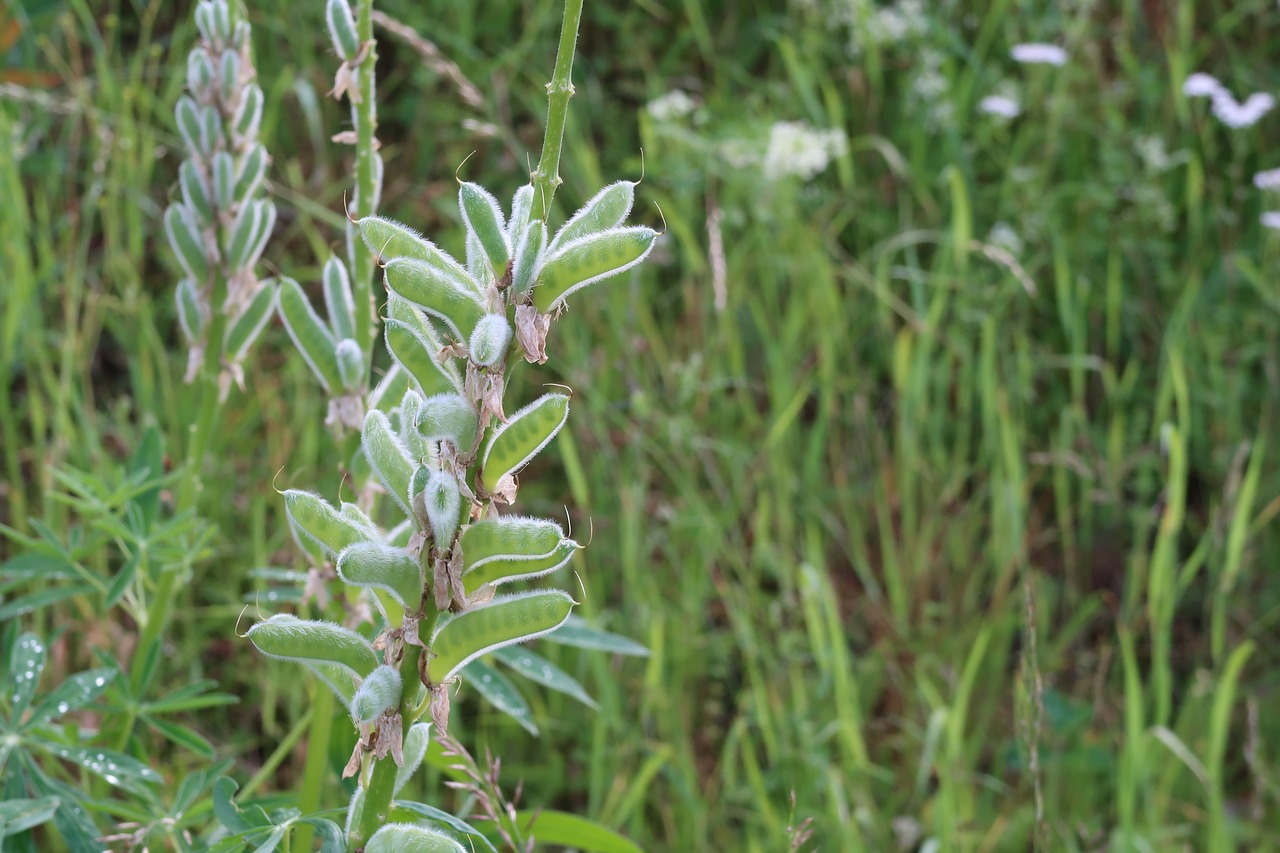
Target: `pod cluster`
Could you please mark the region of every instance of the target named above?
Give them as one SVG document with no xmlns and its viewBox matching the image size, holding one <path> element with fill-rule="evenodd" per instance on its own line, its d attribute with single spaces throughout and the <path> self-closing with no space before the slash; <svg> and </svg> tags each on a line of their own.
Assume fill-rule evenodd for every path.
<svg viewBox="0 0 1280 853">
<path fill-rule="evenodd" d="M 275 290 L 271 281 L 259 282 L 254 270 L 275 224 L 276 206 L 264 196 L 263 183 L 269 156 L 258 140 L 264 98 L 250 56 L 250 25 L 241 19 L 233 25 L 228 0 L 200 0 L 195 15 L 200 40 L 187 57 L 186 93 L 177 104 L 175 117 L 186 155 L 179 169 L 179 194 L 163 215 L 166 234 L 184 274 L 176 288 L 177 315 L 189 349 L 187 382 L 198 373 L 211 344 L 222 367 L 222 392 L 225 396 L 231 378 L 241 380 L 240 363 L 270 317 Z M 214 327 L 223 330 L 221 341 L 208 341 Z M 223 315 L 223 323 L 213 324 L 214 311 Z M 225 294 L 220 304 L 213 305 L 218 292 Z"/>
</svg>

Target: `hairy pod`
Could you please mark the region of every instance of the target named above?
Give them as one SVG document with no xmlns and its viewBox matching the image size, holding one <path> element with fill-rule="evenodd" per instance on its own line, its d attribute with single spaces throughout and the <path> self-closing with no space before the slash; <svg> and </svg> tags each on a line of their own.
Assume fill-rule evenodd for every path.
<svg viewBox="0 0 1280 853">
<path fill-rule="evenodd" d="M 225 358 L 234 363 L 240 363 L 269 320 L 276 302 L 276 283 L 272 279 L 261 283 L 256 293 L 228 326 L 224 347 Z"/>
<path fill-rule="evenodd" d="M 466 571 L 463 578 L 465 591 L 470 594 L 486 585 L 494 587 L 507 583 L 534 579 L 554 572 L 567 565 L 581 546 L 569 539 L 564 539 L 548 554 L 528 558 L 518 555 L 501 556 L 484 562 L 478 566 Z"/>
<path fill-rule="evenodd" d="M 335 50 L 344 61 L 351 62 L 357 57 L 359 49 L 359 42 L 354 19 L 348 0 L 328 0 L 326 8 L 326 20 L 331 40 Z"/>
<path fill-rule="evenodd" d="M 559 590 L 545 590 L 496 598 L 487 604 L 465 610 L 453 616 L 436 632 L 430 644 L 431 658 L 427 665 L 426 674 L 431 684 L 437 686 L 446 682 L 466 663 L 498 648 L 534 638 L 558 628 L 568 617 L 575 602 L 568 594 Z"/>
<path fill-rule="evenodd" d="M 420 722 L 413 725 L 405 736 L 403 746 L 403 756 L 404 762 L 397 770 L 393 796 L 399 793 L 408 780 L 412 778 L 420 766 L 425 756 L 430 743 L 430 730 L 431 724 L 427 722 Z"/>
<path fill-rule="evenodd" d="M 391 666 L 383 664 L 376 667 L 362 683 L 355 693 L 350 706 L 351 719 L 356 723 L 371 723 L 380 716 L 399 707 L 402 694 L 402 679 L 398 670 Z"/>
<path fill-rule="evenodd" d="M 239 145 L 256 138 L 260 127 L 264 103 L 264 95 L 260 87 L 256 84 L 250 84 L 243 89 L 240 101 L 233 115 L 232 126 L 235 142 Z"/>
<path fill-rule="evenodd" d="M 241 156 L 237 166 L 236 179 L 233 194 L 236 199 L 246 200 L 252 198 L 260 185 L 265 174 L 267 158 L 265 147 L 259 144 L 254 146 Z"/>
<path fill-rule="evenodd" d="M 547 229 L 545 223 L 538 219 L 529 223 L 516 246 L 512 271 L 512 289 L 517 294 L 523 294 L 533 287 L 545 258 L 547 241 Z"/>
<path fill-rule="evenodd" d="M 362 432 L 361 444 L 363 452 L 373 471 L 388 493 L 408 516 L 413 516 L 410 500 L 410 485 L 416 465 L 402 442 L 393 429 L 387 416 L 379 410 L 371 410 L 366 415 Z"/>
<path fill-rule="evenodd" d="M 622 180 L 604 187 L 562 226 L 553 239 L 550 250 L 553 254 L 560 248 L 580 238 L 620 226 L 629 214 L 634 203 L 636 182 Z"/>
<path fill-rule="evenodd" d="M 640 263 L 652 249 L 658 234 L 652 229 L 642 226 L 617 228 L 588 235 L 560 246 L 553 252 L 549 252 L 540 272 L 533 293 L 533 303 L 542 313 L 550 313 L 564 305 L 567 297 L 572 293 L 595 282 L 614 276 Z"/>
<path fill-rule="evenodd" d="M 236 168 L 234 160 L 231 154 L 225 151 L 220 151 L 212 158 L 212 166 L 214 201 L 218 210 L 223 212 L 230 211 L 237 198 L 236 193 Z"/>
<path fill-rule="evenodd" d="M 345 265 L 335 256 L 331 256 L 324 266 L 322 275 L 324 299 L 330 325 L 335 337 L 341 339 L 356 337 L 355 326 L 355 307 L 348 273 Z"/>
<path fill-rule="evenodd" d="M 509 240 L 514 247 L 532 219 L 541 219 L 540 211 L 536 216 L 532 211 L 534 195 L 534 190 L 531 184 L 526 184 L 517 189 L 513 197 L 511 208 L 511 215 L 507 224 L 507 234 Z"/>
<path fill-rule="evenodd" d="M 436 357 L 442 346 L 428 325 L 422 323 L 417 329 L 397 319 L 388 318 L 384 322 L 384 334 L 387 348 L 392 357 L 416 382 L 424 395 L 432 395 L 447 391 L 457 391 L 461 389 L 461 383 L 451 365 L 440 363 Z"/>
<path fill-rule="evenodd" d="M 187 67 L 187 89 L 194 95 L 198 95 L 207 91 L 213 80 L 215 72 L 212 61 L 207 51 L 202 46 L 197 46 L 188 54 Z"/>
<path fill-rule="evenodd" d="M 444 393 L 430 396 L 424 399 L 418 411 L 414 426 L 420 437 L 426 441 L 450 441 L 459 452 L 466 453 L 472 449 L 477 435 L 478 419 L 475 409 L 467 399 L 456 393 Z"/>
<path fill-rule="evenodd" d="M 204 243 L 196 216 L 192 210 L 181 204 L 173 204 L 167 209 L 164 217 L 165 229 L 170 245 L 187 275 L 195 282 L 201 285 L 208 280 L 209 266 Z"/>
<path fill-rule="evenodd" d="M 513 331 L 510 323 L 504 314 L 487 314 L 477 323 L 471 334 L 468 347 L 471 361 L 482 367 L 492 367 L 500 364 L 505 357 L 512 339 Z"/>
<path fill-rule="evenodd" d="M 200 112 L 200 134 L 199 138 L 200 146 L 200 153 L 207 159 L 212 157 L 214 153 L 224 147 L 225 141 L 222 118 L 220 112 L 214 107 L 209 105 L 202 108 Z"/>
<path fill-rule="evenodd" d="M 485 313 L 479 297 L 463 280 L 448 274 L 437 267 L 416 259 L 400 258 L 388 262 L 384 270 L 385 280 L 388 288 L 446 324 L 459 341 L 465 341 L 469 334 Z"/>
<path fill-rule="evenodd" d="M 192 97 L 184 95 L 178 101 L 175 108 L 175 115 L 176 123 L 188 152 L 189 156 L 200 158 L 205 157 L 205 148 L 202 141 L 201 120 L 201 109 Z"/>
<path fill-rule="evenodd" d="M 339 576 L 346 584 L 383 591 L 392 596 L 402 608 L 411 612 L 417 610 L 421 600 L 423 589 L 423 578 L 420 566 L 405 549 L 374 542 L 357 542 L 347 547 L 338 555 L 336 569 Z"/>
<path fill-rule="evenodd" d="M 488 280 L 481 280 L 481 284 L 486 285 L 501 275 L 511 257 L 511 247 L 500 206 L 496 198 L 481 186 L 470 182 L 462 182 L 459 191 L 459 205 L 468 234 L 479 244 L 489 267 L 490 275 Z"/>
<path fill-rule="evenodd" d="M 248 637 L 262 653 L 275 658 L 307 663 L 331 664 L 344 668 L 360 678 L 367 678 L 379 664 L 376 654 L 368 642 L 357 633 L 333 623 L 300 619 L 288 614 L 277 614 L 252 626 L 247 633 Z"/>
<path fill-rule="evenodd" d="M 183 278 L 178 282 L 175 295 L 180 326 L 186 339 L 189 344 L 198 344 L 203 341 L 210 318 L 209 308 L 200 295 L 195 283 L 189 278 Z"/>
<path fill-rule="evenodd" d="M 361 346 L 354 340 L 350 338 L 344 338 L 338 342 L 335 348 L 335 359 L 338 366 L 338 370 L 343 389 L 351 393 L 357 393 L 365 385 L 365 373 L 364 357 Z"/>
<path fill-rule="evenodd" d="M 364 847 L 364 853 L 468 853 L 460 843 L 439 830 L 415 824 L 396 823 L 384 825 L 371 836 Z"/>
<path fill-rule="evenodd" d="M 462 283 L 479 299 L 485 291 L 479 282 L 472 278 L 463 265 L 412 229 L 402 223 L 376 216 L 369 216 L 360 220 L 358 224 L 362 238 L 373 254 L 385 263 L 401 258 L 412 258 L 433 267 L 446 277 Z"/>
<path fill-rule="evenodd" d="M 239 88 L 241 68 L 240 63 L 240 57 L 234 51 L 224 51 L 220 59 L 218 71 L 219 83 L 219 94 L 223 104 L 228 106 L 233 103 Z"/>
<path fill-rule="evenodd" d="M 287 516 L 291 527 L 295 532 L 320 546 L 329 554 L 337 555 L 352 545 L 370 540 L 376 536 L 366 526 L 339 511 L 317 494 L 301 490 L 291 489 L 283 492 Z"/>
<path fill-rule="evenodd" d="M 247 203 L 242 206 L 229 227 L 225 231 L 223 245 L 223 256 L 229 273 L 234 274 L 246 268 L 246 264 L 254 239 L 262 224 L 262 218 L 266 212 L 265 201 Z M 225 160 L 229 163 L 230 159 L 228 155 Z"/>
<path fill-rule="evenodd" d="M 205 227 L 210 226 L 214 220 L 214 208 L 208 180 L 194 160 L 185 159 L 179 167 L 179 179 L 184 205 L 196 213 L 200 224 Z"/>
<path fill-rule="evenodd" d="M 333 392 L 343 387 L 335 353 L 336 343 L 326 326 L 316 313 L 299 284 L 291 278 L 282 277 L 277 299 L 278 309 L 287 331 L 294 344 L 326 391 Z"/>
<path fill-rule="evenodd" d="M 479 521 L 468 526 L 463 532 L 459 540 L 464 557 L 464 571 L 469 572 L 495 560 L 532 559 L 550 555 L 565 538 L 561 525 L 552 520 L 517 516 L 506 516 L 495 519 Z"/>
<path fill-rule="evenodd" d="M 569 398 L 562 394 L 547 394 L 517 412 L 495 430 L 486 446 L 482 459 L 482 469 L 485 483 L 492 486 L 504 477 L 515 472 L 544 448 L 563 426 L 567 419 Z"/>
</svg>

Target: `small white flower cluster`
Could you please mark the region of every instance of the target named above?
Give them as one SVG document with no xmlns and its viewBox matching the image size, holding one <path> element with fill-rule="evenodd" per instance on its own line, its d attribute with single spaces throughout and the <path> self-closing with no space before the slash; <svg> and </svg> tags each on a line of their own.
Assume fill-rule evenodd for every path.
<svg viewBox="0 0 1280 853">
<path fill-rule="evenodd" d="M 1260 190 L 1269 191 L 1280 190 L 1280 169 L 1272 169 L 1254 174 L 1253 184 Z M 1261 224 L 1268 228 L 1280 230 L 1280 212 L 1276 211 L 1263 212 L 1260 218 Z"/>
<path fill-rule="evenodd" d="M 1187 150 L 1181 150 L 1171 153 L 1167 150 L 1164 138 L 1156 135 L 1137 137 L 1134 141 L 1134 149 L 1149 171 L 1159 173 L 1167 171 L 1187 161 L 1189 157 Z"/>
<path fill-rule="evenodd" d="M 982 98 L 979 104 L 979 110 L 984 113 L 1011 120 L 1020 114 L 1020 106 L 1016 100 L 1004 95 L 991 95 Z"/>
<path fill-rule="evenodd" d="M 1011 57 L 1017 62 L 1024 64 L 1046 64 L 1056 66 L 1062 66 L 1066 64 L 1068 56 L 1065 50 L 1057 45 L 1041 43 L 1025 43 L 1016 45 L 1011 50 Z"/>
<path fill-rule="evenodd" d="M 1181 92 L 1187 97 L 1206 97 L 1210 99 L 1214 116 L 1226 126 L 1235 129 L 1247 128 L 1255 124 L 1276 105 L 1276 98 L 1268 92 L 1256 92 L 1248 96 L 1243 103 L 1238 102 L 1234 96 L 1220 81 L 1208 74 L 1201 72 L 1192 73 L 1184 82 Z"/>
<path fill-rule="evenodd" d="M 664 122 L 674 121 L 689 115 L 697 108 L 698 102 L 683 90 L 676 89 L 666 93 L 651 101 L 646 105 L 646 110 L 655 121 Z"/>
<path fill-rule="evenodd" d="M 763 173 L 771 181 L 790 175 L 797 176 L 804 180 L 811 179 L 825 169 L 831 161 L 844 155 L 849 150 L 846 134 L 841 129 L 819 130 L 801 122 L 777 122 L 772 126 L 767 148 L 762 163 Z"/>
</svg>

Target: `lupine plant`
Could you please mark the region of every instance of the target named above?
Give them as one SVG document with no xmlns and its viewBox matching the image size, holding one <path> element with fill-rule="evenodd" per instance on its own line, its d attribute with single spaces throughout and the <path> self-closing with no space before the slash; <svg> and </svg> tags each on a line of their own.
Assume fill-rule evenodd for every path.
<svg viewBox="0 0 1280 853">
<path fill-rule="evenodd" d="M 627 652 L 627 641 L 569 621 L 576 600 L 562 589 L 534 588 L 503 592 L 514 585 L 543 578 L 566 566 L 580 547 L 556 521 L 503 514 L 517 500 L 520 470 L 564 428 L 572 396 L 548 392 L 508 415 L 506 393 L 510 371 L 521 361 L 546 363 L 548 330 L 577 290 L 630 269 L 650 254 L 658 234 L 650 227 L 624 225 L 634 203 L 635 183 L 621 180 L 604 188 L 553 234 L 548 226 L 558 167 L 581 2 L 570 1 L 566 13 L 550 94 L 547 136 L 540 165 L 504 212 L 495 196 L 476 183 L 460 182 L 458 204 L 466 230 L 464 262 L 458 260 L 404 224 L 369 214 L 355 221 L 365 245 L 379 260 L 388 293 L 384 337 L 389 354 L 410 385 L 388 413 L 374 407 L 364 414 L 359 443 L 382 496 L 375 507 L 330 503 L 318 494 L 292 488 L 283 494 L 291 530 L 306 551 L 332 562 L 342 583 L 370 598 L 378 613 L 378 630 L 372 638 L 335 622 L 278 614 L 253 624 L 246 635 L 263 654 L 307 665 L 343 701 L 360 736 L 343 774 L 358 780 L 346 813 L 345 844 L 354 851 L 463 851 L 463 845 L 440 830 L 439 823 L 488 844 L 480 834 L 432 807 L 395 799 L 422 760 L 432 731 L 442 736 L 450 726 L 450 690 L 462 678 L 529 727 L 527 707 L 509 682 L 481 658 L 490 653 L 554 686 L 580 688 L 565 674 L 523 652 L 513 658 L 507 648 L 540 636 L 562 634 L 563 642 Z M 327 329 L 295 285 L 281 289 L 281 307 L 295 342 L 326 387 L 356 391 L 363 354 L 345 326 L 353 299 L 340 263 L 331 261 L 324 271 L 330 325 Z M 345 2 L 330 0 L 330 27 L 340 54 L 361 49 L 344 42 Z M 265 824 L 232 820 L 227 828 L 254 833 Z M 330 840 L 332 828 L 313 823 Z"/>
</svg>

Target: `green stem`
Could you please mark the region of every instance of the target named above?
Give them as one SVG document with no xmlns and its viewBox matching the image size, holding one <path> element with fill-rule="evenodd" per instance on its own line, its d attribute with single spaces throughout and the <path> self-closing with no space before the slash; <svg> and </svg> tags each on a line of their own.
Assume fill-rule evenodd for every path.
<svg viewBox="0 0 1280 853">
<path fill-rule="evenodd" d="M 375 831 L 388 822 L 391 810 L 397 769 L 395 762 L 389 757 L 376 761 L 360 814 L 348 840 L 351 850 L 361 850 Z M 403 724 L 403 735 L 407 736 L 413 722 L 414 700 L 417 692 L 412 686 L 419 684 L 418 663 L 422 649 L 415 645 L 405 645 L 400 670 L 403 686 L 400 708 Z"/>
<path fill-rule="evenodd" d="M 360 0 L 357 19 L 357 34 L 361 43 L 368 46 L 367 53 L 359 67 L 359 102 L 354 105 L 357 140 L 356 147 L 356 193 L 354 217 L 357 221 L 374 213 L 375 178 L 374 169 L 376 119 L 375 88 L 376 42 L 373 37 L 372 14 L 373 0 Z M 352 224 L 348 224 L 354 251 L 352 275 L 356 339 L 365 355 L 365 374 L 369 373 L 372 357 L 374 303 L 371 280 L 373 274 L 371 253 Z"/>
<path fill-rule="evenodd" d="M 334 695 L 324 684 L 316 683 L 311 708 L 311 723 L 308 735 L 308 745 L 298 805 L 304 815 L 320 811 L 325 780 L 328 772 L 329 751 L 334 715 Z M 314 830 L 310 824 L 299 824 L 293 836 L 291 846 L 295 853 L 305 853 L 312 850 Z"/>
<path fill-rule="evenodd" d="M 548 85 L 549 109 L 541 159 L 531 177 L 536 199 L 541 198 L 544 217 L 549 215 L 555 191 L 562 182 L 558 172 L 569 101 L 574 91 L 572 83 L 572 67 L 583 4 L 583 0 L 566 0 L 564 16 L 552 79 Z"/>
</svg>

